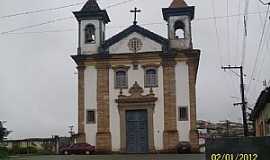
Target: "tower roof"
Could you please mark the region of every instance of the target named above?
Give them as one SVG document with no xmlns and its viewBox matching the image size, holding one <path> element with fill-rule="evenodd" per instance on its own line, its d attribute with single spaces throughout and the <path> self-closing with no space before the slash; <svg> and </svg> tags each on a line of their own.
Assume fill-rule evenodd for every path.
<svg viewBox="0 0 270 160">
<path fill-rule="evenodd" d="M 195 7 L 193 6 L 188 6 L 186 2 L 183 0 L 173 0 L 169 7 L 170 8 L 163 8 L 162 10 L 164 19 L 167 21 L 168 21 L 168 18 L 172 16 L 189 16 L 192 21 L 194 17 L 194 13 Z"/>
<path fill-rule="evenodd" d="M 92 20 L 93 18 L 96 19 L 102 20 L 106 23 L 110 22 L 110 19 L 108 15 L 106 10 L 101 10 L 96 0 L 88 0 L 85 4 L 80 11 L 76 12 L 73 12 L 73 13 L 78 21 L 87 19 L 91 18 Z"/>
<path fill-rule="evenodd" d="M 97 2 L 95 1 L 97 0 L 88 0 L 81 10 L 83 12 L 96 11 L 100 11 L 101 10 Z"/>
<path fill-rule="evenodd" d="M 170 6 L 169 8 L 180 8 L 187 7 L 188 6 L 184 0 L 173 0 L 173 1 Z"/>
</svg>

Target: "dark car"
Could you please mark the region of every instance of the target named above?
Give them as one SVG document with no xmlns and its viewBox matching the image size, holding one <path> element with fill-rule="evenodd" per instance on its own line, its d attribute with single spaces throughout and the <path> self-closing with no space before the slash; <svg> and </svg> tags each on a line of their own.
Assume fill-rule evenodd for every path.
<svg viewBox="0 0 270 160">
<path fill-rule="evenodd" d="M 191 153 L 191 144 L 188 142 L 179 142 L 177 146 L 176 147 L 178 153 Z"/>
<path fill-rule="evenodd" d="M 63 154 L 67 155 L 70 154 L 84 154 L 88 155 L 92 154 L 95 150 L 95 146 L 89 145 L 91 144 L 83 143 L 79 143 L 77 144 L 73 144 L 66 147 L 62 147 L 60 150 L 60 153 Z"/>
</svg>

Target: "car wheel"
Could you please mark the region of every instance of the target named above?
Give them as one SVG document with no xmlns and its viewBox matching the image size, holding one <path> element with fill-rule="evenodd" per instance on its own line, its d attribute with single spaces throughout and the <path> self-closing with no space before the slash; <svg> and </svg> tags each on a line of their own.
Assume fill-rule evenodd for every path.
<svg viewBox="0 0 270 160">
<path fill-rule="evenodd" d="M 90 155 L 92 153 L 89 151 L 85 151 L 86 156 L 87 155 Z"/>
<path fill-rule="evenodd" d="M 64 151 L 64 154 L 67 155 L 70 153 L 68 151 Z"/>
</svg>

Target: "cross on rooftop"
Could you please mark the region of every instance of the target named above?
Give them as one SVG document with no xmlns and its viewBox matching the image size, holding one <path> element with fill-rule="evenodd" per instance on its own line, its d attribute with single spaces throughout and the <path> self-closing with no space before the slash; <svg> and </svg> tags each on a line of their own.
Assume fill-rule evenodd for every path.
<svg viewBox="0 0 270 160">
<path fill-rule="evenodd" d="M 129 11 L 132 13 L 134 13 L 134 20 L 133 24 L 136 25 L 137 23 L 137 13 L 141 12 L 141 10 L 138 10 L 135 6 L 134 10 Z"/>
</svg>

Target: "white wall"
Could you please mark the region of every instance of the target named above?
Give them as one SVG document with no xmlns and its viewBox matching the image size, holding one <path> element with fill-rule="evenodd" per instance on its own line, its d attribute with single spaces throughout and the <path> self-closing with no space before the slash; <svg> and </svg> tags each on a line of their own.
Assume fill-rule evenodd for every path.
<svg viewBox="0 0 270 160">
<path fill-rule="evenodd" d="M 85 70 L 85 119 L 86 117 L 86 111 L 90 109 L 90 110 L 94 110 L 97 111 L 96 93 L 97 87 L 97 72 L 94 66 L 87 66 Z M 87 123 L 85 124 L 86 142 L 93 145 L 96 145 L 96 140 L 97 124 L 87 124 Z M 96 117 L 97 118 L 97 115 L 96 113 Z M 98 120 L 96 119 L 96 121 Z M 86 122 L 86 120 L 84 121 Z"/>
<path fill-rule="evenodd" d="M 190 120 L 190 114 L 189 95 L 189 82 L 188 69 L 188 65 L 184 62 L 178 63 L 180 62 L 178 62 L 175 69 L 176 74 L 176 106 L 177 120 L 178 120 L 178 107 L 183 106 L 188 106 L 188 112 L 189 120 Z M 177 121 L 177 128 L 179 133 L 179 141 L 189 141 L 190 122 L 191 121 L 181 121 Z"/>
<path fill-rule="evenodd" d="M 160 151 L 163 147 L 163 139 L 164 121 L 163 123 L 164 117 L 164 113 L 163 86 L 163 74 L 161 66 L 158 73 L 159 75 L 159 88 L 155 88 L 153 89 L 155 94 L 158 99 L 156 103 L 154 114 L 154 140 L 155 148 Z M 120 151 L 120 120 L 117 103 L 116 104 L 115 99 L 117 99 L 119 94 L 119 90 L 114 89 L 114 71 L 110 70 L 110 103 L 110 129 L 112 137 L 112 150 L 115 151 Z M 133 86 L 136 80 L 140 86 L 144 88 L 144 72 L 143 68 L 139 65 L 138 70 L 133 70 L 133 69 L 131 65 L 130 68 L 128 72 L 128 82 L 129 88 Z M 128 93 L 128 89 L 126 89 L 122 91 L 124 95 L 129 95 Z M 145 89 L 145 93 L 143 94 L 147 94 L 149 93 L 149 89 Z"/>
<path fill-rule="evenodd" d="M 81 34 L 80 43 L 82 54 L 94 54 L 98 53 L 98 47 L 100 46 L 100 22 L 97 20 L 82 20 L 81 23 L 81 27 L 80 32 Z M 87 43 L 86 45 L 85 40 L 85 36 L 84 31 L 85 27 L 89 24 L 93 24 L 94 25 L 96 30 L 95 31 L 96 39 L 95 43 Z M 104 23 L 101 23 L 102 25 L 102 29 L 104 29 Z"/>
<path fill-rule="evenodd" d="M 137 53 L 145 52 L 149 52 L 162 51 L 162 46 L 158 43 L 138 33 L 135 32 L 124 38 L 115 44 L 113 45 L 109 48 L 109 52 L 112 54 L 126 53 L 130 53 L 133 52 L 129 50 L 128 44 L 129 40 L 136 37 L 137 38 L 141 39 L 143 44 L 142 49 Z"/>
</svg>

